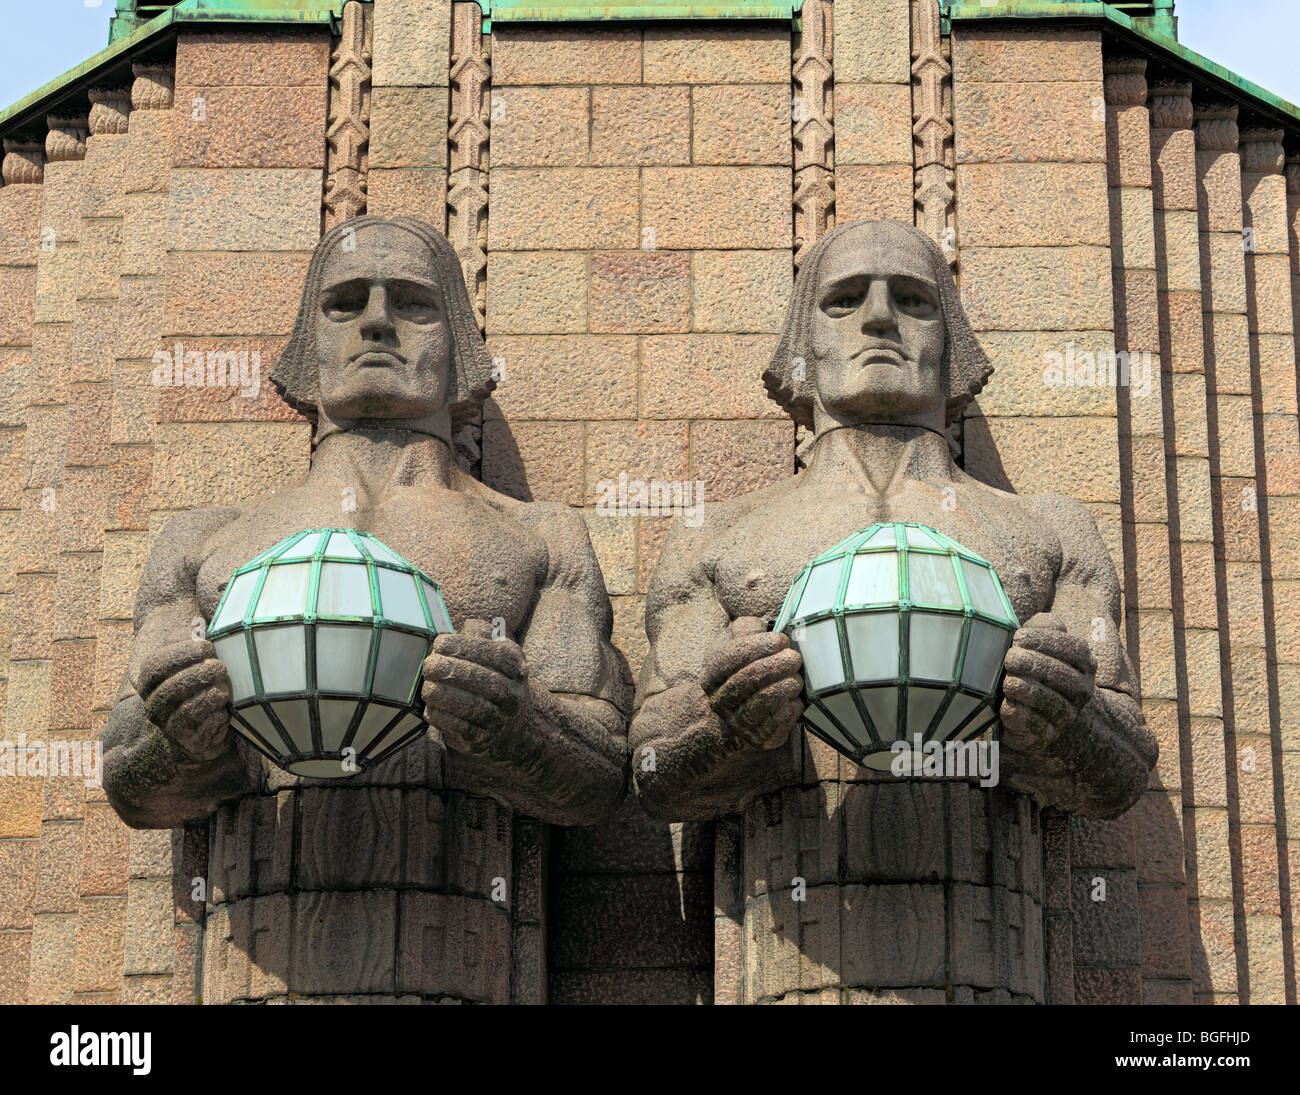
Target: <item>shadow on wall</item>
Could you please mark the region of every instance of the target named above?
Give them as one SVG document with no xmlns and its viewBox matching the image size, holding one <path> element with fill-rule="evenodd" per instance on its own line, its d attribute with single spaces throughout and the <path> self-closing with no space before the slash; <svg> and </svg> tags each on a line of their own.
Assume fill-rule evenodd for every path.
<svg viewBox="0 0 1300 1095">
<path fill-rule="evenodd" d="M 627 1004 L 712 1003 L 713 995 L 713 823 L 668 823 L 649 818 L 631 793 L 615 816 L 601 825 L 579 828 L 551 827 L 547 905 L 549 1003 Z M 484 482 L 495 490 L 522 501 L 535 500 L 523 459 L 510 424 L 489 400 L 484 421 Z M 634 688 L 634 675 L 622 651 L 616 651 L 624 678 Z"/>
</svg>

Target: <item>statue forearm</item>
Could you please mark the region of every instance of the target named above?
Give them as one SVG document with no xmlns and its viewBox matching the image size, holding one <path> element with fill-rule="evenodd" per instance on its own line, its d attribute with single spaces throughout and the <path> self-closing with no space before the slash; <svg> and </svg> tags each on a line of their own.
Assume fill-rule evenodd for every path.
<svg viewBox="0 0 1300 1095">
<path fill-rule="evenodd" d="M 1106 819 L 1117 817 L 1135 804 L 1147 785 L 1149 773 L 1155 762 L 1157 750 L 1154 739 L 1145 726 L 1139 704 L 1125 693 L 1098 687 L 1076 717 L 1046 746 L 1029 755 L 1008 751 L 1009 786 L 1032 793 L 1042 806 L 1055 806 L 1087 818 Z"/>
<path fill-rule="evenodd" d="M 769 750 L 728 747 L 721 722 L 697 682 L 687 681 L 646 699 L 631 726 L 632 777 L 642 804 L 650 815 L 669 820 L 704 820 L 737 811 L 742 800 L 778 785 L 789 754 L 786 748 Z"/>
<path fill-rule="evenodd" d="M 238 735 L 230 734 L 228 748 L 214 760 L 196 761 L 188 756 L 147 718 L 140 696 L 132 694 L 120 700 L 113 710 L 104 733 L 104 787 L 111 803 L 126 823 L 134 828 L 173 828 L 208 817 L 220 803 L 259 788 L 262 768 L 256 756 L 240 745 Z"/>
<path fill-rule="evenodd" d="M 514 716 L 512 732 L 494 737 L 485 752 L 478 754 L 451 753 L 452 763 L 474 788 L 503 799 L 515 808 L 550 823 L 566 825 L 591 825 L 607 818 L 623 799 L 626 787 L 626 742 L 622 734 L 622 717 L 607 700 L 554 693 L 530 681 L 527 704 Z"/>
</svg>

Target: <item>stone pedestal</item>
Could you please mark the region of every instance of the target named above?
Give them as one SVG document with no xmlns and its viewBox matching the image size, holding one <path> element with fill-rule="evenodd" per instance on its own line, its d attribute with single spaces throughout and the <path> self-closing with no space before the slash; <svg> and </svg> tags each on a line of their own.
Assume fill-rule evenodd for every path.
<svg viewBox="0 0 1300 1095">
<path fill-rule="evenodd" d="M 845 782 L 824 779 L 811 786 L 786 788 L 750 802 L 743 815 L 742 1003 L 1043 1002 L 1045 995 L 1042 919 L 1043 877 L 1039 813 L 1025 795 L 953 781 Z"/>
<path fill-rule="evenodd" d="M 367 1002 L 510 1002 L 514 892 L 512 875 L 513 811 L 492 800 L 441 786 L 437 748 L 426 741 L 409 748 L 368 774 L 330 784 L 298 781 L 277 771 L 268 793 L 245 797 L 220 809 L 211 824 L 209 901 L 205 934 L 203 997 L 204 1003 L 363 1000 Z"/>
</svg>

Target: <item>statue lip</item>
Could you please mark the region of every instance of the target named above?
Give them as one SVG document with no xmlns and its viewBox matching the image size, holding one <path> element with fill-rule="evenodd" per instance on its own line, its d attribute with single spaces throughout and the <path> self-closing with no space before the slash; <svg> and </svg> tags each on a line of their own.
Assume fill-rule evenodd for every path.
<svg viewBox="0 0 1300 1095">
<path fill-rule="evenodd" d="M 407 359 L 395 351 L 368 349 L 352 357 L 349 362 L 364 367 L 389 367 L 393 362 L 405 364 Z"/>
<path fill-rule="evenodd" d="M 901 366 L 907 365 L 908 361 L 900 351 L 894 345 L 881 342 L 867 346 L 853 354 L 851 361 L 858 364 L 886 363 Z"/>
</svg>

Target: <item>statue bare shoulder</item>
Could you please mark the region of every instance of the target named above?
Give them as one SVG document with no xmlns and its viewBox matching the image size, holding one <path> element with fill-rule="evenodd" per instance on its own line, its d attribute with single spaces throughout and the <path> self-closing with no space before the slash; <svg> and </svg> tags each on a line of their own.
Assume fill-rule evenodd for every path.
<svg viewBox="0 0 1300 1095">
<path fill-rule="evenodd" d="M 206 817 L 220 802 L 261 785 L 263 768 L 258 755 L 230 730 L 226 710 L 229 699 L 228 677 L 204 633 L 196 589 L 198 573 L 211 537 L 242 515 L 238 508 L 222 507 L 185 512 L 168 519 L 144 567 L 134 614 L 135 635 L 127 670 L 103 736 L 105 789 L 116 810 L 131 826 L 146 828 L 174 827 Z"/>
<path fill-rule="evenodd" d="M 1033 793 L 1042 805 L 1051 805 L 1092 818 L 1115 818 L 1133 805 L 1144 790 L 1158 754 L 1157 742 L 1144 723 L 1136 680 L 1120 634 L 1121 592 L 1114 564 L 1089 510 L 1077 501 L 1057 494 L 1026 495 L 1025 501 L 1054 533 L 1060 551 L 1052 601 L 1047 611 L 1024 622 L 1021 634 L 1036 636 L 1008 653 L 1002 721 L 1010 786 Z M 1022 669 L 1051 652 L 1060 672 L 1070 662 L 1082 673 L 1084 686 L 1071 717 L 1045 717 L 1041 688 L 1022 677 Z M 1060 643 L 1073 644 L 1075 656 L 1048 648 Z"/>
</svg>

